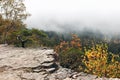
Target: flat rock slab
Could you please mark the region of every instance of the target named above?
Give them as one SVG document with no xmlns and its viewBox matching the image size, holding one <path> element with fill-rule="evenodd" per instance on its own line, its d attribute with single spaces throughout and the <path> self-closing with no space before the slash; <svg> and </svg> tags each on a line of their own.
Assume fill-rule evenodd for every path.
<svg viewBox="0 0 120 80">
<path fill-rule="evenodd" d="M 13 68 L 28 67 L 34 67 L 38 66 L 42 63 L 47 60 L 49 61 L 50 60 L 48 59 L 53 60 L 53 58 L 47 58 L 47 55 L 44 55 L 50 53 L 48 52 L 52 53 L 54 51 L 52 50 L 47 50 L 33 49 L 28 49 L 18 48 L 0 47 L 0 67 L 5 66 L 9 66 Z"/>
<path fill-rule="evenodd" d="M 38 80 L 37 79 L 39 80 L 39 78 L 44 79 L 45 75 L 44 74 L 36 73 L 32 72 L 32 68 L 40 66 L 42 66 L 40 65 L 46 61 L 50 62 L 54 61 L 54 58 L 53 57 L 49 57 L 48 59 L 48 55 L 50 54 L 53 54 L 54 52 L 55 51 L 48 49 L 50 50 L 46 49 L 47 50 L 35 49 L 21 48 L 17 48 L 1 45 L 0 46 L 0 80 L 21 80 L 25 78 L 25 79 L 29 78 L 28 79 Z"/>
</svg>

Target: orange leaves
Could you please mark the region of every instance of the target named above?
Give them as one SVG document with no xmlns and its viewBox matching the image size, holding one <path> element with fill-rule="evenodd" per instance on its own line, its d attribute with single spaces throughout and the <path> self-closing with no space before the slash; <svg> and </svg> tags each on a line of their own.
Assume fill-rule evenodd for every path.
<svg viewBox="0 0 120 80">
<path fill-rule="evenodd" d="M 63 41 L 60 43 L 61 44 L 55 47 L 55 52 L 59 53 L 60 52 L 67 50 L 68 46 L 68 42 Z"/>
<path fill-rule="evenodd" d="M 81 51 L 81 43 L 80 39 L 77 35 L 73 34 L 72 35 L 72 40 L 70 42 L 70 46 L 76 48 L 80 49 Z"/>
<path fill-rule="evenodd" d="M 65 41 L 61 41 L 61 43 L 57 46 L 55 47 L 55 51 L 58 53 L 63 52 L 71 48 L 76 48 L 80 50 L 82 49 L 81 46 L 80 38 L 76 35 L 74 34 L 72 34 L 72 40 L 67 42 Z"/>
</svg>

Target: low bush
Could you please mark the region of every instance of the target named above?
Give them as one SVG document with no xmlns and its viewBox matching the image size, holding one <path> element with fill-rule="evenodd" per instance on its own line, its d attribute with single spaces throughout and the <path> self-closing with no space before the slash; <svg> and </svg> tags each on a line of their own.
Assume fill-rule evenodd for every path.
<svg viewBox="0 0 120 80">
<path fill-rule="evenodd" d="M 78 71 L 83 71 L 85 67 L 85 65 L 82 61 L 84 57 L 84 53 L 79 50 L 80 49 L 71 48 L 70 49 L 59 54 L 59 61 L 61 66 L 72 69 Z"/>
</svg>

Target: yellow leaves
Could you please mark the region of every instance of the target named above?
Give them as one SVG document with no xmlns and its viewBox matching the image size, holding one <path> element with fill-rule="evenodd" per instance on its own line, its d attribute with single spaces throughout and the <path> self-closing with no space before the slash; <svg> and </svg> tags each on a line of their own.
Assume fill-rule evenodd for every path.
<svg viewBox="0 0 120 80">
<path fill-rule="evenodd" d="M 111 61 L 114 62 L 114 59 L 113 56 Z"/>
<path fill-rule="evenodd" d="M 86 61 L 85 59 L 84 62 L 87 68 L 87 70 L 85 70 L 86 72 L 94 74 L 99 76 L 112 77 L 116 77 L 120 78 L 120 75 L 117 74 L 120 74 L 120 63 L 117 61 L 115 61 L 115 56 L 118 56 L 116 55 L 112 55 L 112 58 L 111 63 L 108 64 L 108 59 L 107 61 L 108 57 L 107 46 L 102 44 L 103 45 L 97 45 L 90 50 L 85 51 L 85 56 L 87 56 L 83 58 L 86 58 L 87 57 Z"/>
</svg>

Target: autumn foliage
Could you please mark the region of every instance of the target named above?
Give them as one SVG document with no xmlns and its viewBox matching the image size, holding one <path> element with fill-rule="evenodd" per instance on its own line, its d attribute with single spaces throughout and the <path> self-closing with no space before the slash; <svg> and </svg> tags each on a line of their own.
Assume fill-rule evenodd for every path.
<svg viewBox="0 0 120 80">
<path fill-rule="evenodd" d="M 97 45 L 90 50 L 86 50 L 85 53 L 85 58 L 84 62 L 87 68 L 85 71 L 86 72 L 98 75 L 98 76 L 111 77 L 116 77 L 120 78 L 120 63 L 114 59 L 116 58 L 114 57 L 119 57 L 116 55 L 111 54 L 111 55 L 111 59 L 109 59 L 110 56 L 107 56 L 111 53 L 108 53 L 107 46 L 108 45 L 100 44 L 98 45 Z"/>
<path fill-rule="evenodd" d="M 56 54 L 58 55 L 60 64 L 64 67 L 76 70 L 77 71 L 83 71 L 85 66 L 83 62 L 82 63 L 82 59 L 84 59 L 84 53 L 80 50 L 82 49 L 81 46 L 80 38 L 78 38 L 78 36 L 74 34 L 72 34 L 72 38 L 71 41 L 66 42 L 64 41 L 61 42 L 60 45 L 56 46 L 55 51 L 60 54 Z"/>
<path fill-rule="evenodd" d="M 76 37 L 78 36 L 74 34 L 72 36 L 72 40 L 68 42 L 62 41 L 55 49 L 56 53 L 58 54 L 60 63 L 62 63 L 62 66 L 65 67 L 67 66 L 65 65 L 69 65 L 69 68 L 71 68 L 78 71 L 85 70 L 83 71 L 90 74 L 94 74 L 99 76 L 100 77 L 109 77 L 116 78 L 114 77 L 120 78 L 120 62 L 115 59 L 120 57 L 117 55 L 111 54 L 113 53 L 108 52 L 108 48 L 107 44 L 94 44 L 92 48 L 90 49 L 86 49 L 85 47 L 82 53 L 81 49 L 82 51 L 81 45 L 80 38 Z M 77 56 L 77 61 L 72 59 L 76 59 L 75 57 Z M 83 55 L 78 55 L 81 54 Z M 82 67 L 81 65 L 82 63 Z M 72 64 L 71 62 L 72 61 Z M 74 66 L 76 67 L 73 67 Z"/>
<path fill-rule="evenodd" d="M 81 50 L 82 50 L 80 38 L 75 34 L 72 34 L 72 40 L 70 41 L 65 42 L 67 41 L 61 41 L 60 44 L 55 47 L 55 52 L 59 53 L 62 52 L 63 52 L 71 48 L 75 48 Z"/>
</svg>

